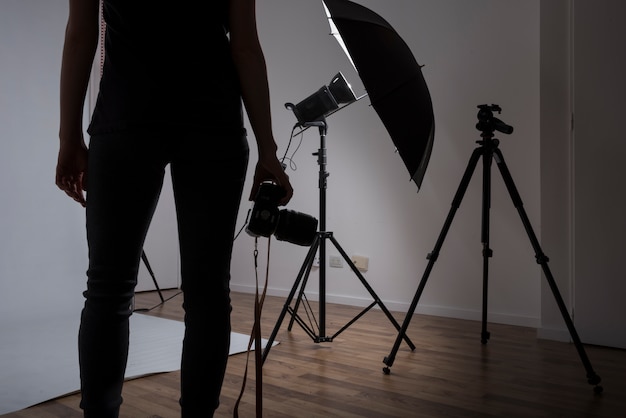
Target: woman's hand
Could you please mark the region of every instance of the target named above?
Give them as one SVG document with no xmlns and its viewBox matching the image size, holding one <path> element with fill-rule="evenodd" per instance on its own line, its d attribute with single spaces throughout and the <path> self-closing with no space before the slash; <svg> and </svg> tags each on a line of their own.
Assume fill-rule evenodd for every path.
<svg viewBox="0 0 626 418">
<path fill-rule="evenodd" d="M 61 145 L 59 151 L 56 172 L 56 185 L 75 201 L 79 203 L 84 207 L 86 206 L 86 201 L 84 193 L 86 189 L 87 163 L 87 148 L 82 142 L 81 145 Z"/>
<path fill-rule="evenodd" d="M 289 202 L 293 195 L 293 190 L 288 176 L 285 172 L 277 157 L 274 154 L 266 156 L 260 156 L 259 160 L 256 165 L 252 188 L 249 199 L 251 201 L 255 200 L 260 186 L 263 182 L 270 181 L 278 185 L 285 191 L 285 195 L 278 201 L 279 205 L 284 206 Z"/>
</svg>

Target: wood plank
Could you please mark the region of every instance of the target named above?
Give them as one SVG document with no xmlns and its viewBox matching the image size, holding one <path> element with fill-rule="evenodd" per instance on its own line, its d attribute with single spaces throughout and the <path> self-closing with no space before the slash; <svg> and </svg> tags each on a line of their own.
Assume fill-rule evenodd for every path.
<svg viewBox="0 0 626 418">
<path fill-rule="evenodd" d="M 584 346 L 595 370 L 603 379 L 604 393 L 596 396 L 586 380 L 586 372 L 573 344 L 537 339 L 535 329 L 490 323 L 491 340 L 483 345 L 480 341 L 481 322 L 420 315 L 415 315 L 406 333 L 417 347 L 413 352 L 403 341 L 388 375 L 382 372 L 384 357 L 390 354 L 397 332 L 387 317 L 378 309 L 372 309 L 330 342 L 315 343 L 296 323 L 291 331 L 286 330 L 291 316 L 286 316 L 276 338 L 279 344 L 271 349 L 264 366 L 263 384 L 264 414 L 265 418 L 370 417 L 374 418 L 415 417 L 526 417 L 613 418 L 626 416 L 626 351 L 596 346 Z M 178 418 L 179 374 L 179 371 L 143 377 L 125 382 L 121 418 Z M 246 353 L 230 356 L 218 417 L 232 417 L 235 402 L 240 392 L 246 365 Z M 78 394 L 74 394 L 1 417 L 9 418 L 81 417 Z M 233 331 L 249 334 L 253 323 L 254 294 L 233 293 Z M 362 308 L 327 303 L 327 332 L 331 335 L 357 315 Z M 254 355 L 248 359 L 248 380 L 239 413 L 243 418 L 255 416 L 255 388 Z M 265 339 L 269 336 L 284 305 L 284 298 L 267 296 L 263 310 L 262 329 Z M 150 311 L 150 315 L 179 320 L 183 319 L 182 296 L 179 295 Z M 154 307 L 160 301 L 155 291 L 137 294 L 136 307 Z M 392 313 L 399 323 L 404 319 L 402 313 Z M 166 298 L 175 294 L 176 290 L 163 291 Z M 311 302 L 312 311 L 317 312 L 317 305 Z"/>
</svg>

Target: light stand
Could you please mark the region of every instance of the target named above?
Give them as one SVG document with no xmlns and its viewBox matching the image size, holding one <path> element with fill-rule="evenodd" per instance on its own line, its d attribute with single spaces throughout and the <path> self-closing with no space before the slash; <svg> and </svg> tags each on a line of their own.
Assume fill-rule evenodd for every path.
<svg viewBox="0 0 626 418">
<path fill-rule="evenodd" d="M 162 304 L 165 302 L 165 301 L 160 288 L 157 281 L 154 273 L 149 262 L 146 254 L 144 250 L 142 250 L 141 258 L 145 265 L 153 281 Z"/>
<path fill-rule="evenodd" d="M 483 159 L 483 181 L 481 241 L 483 245 L 483 295 L 481 343 L 486 344 L 491 334 L 487 330 L 487 307 L 488 273 L 489 258 L 493 255 L 489 244 L 489 216 L 491 189 L 491 168 L 494 158 L 514 205 L 517 210 L 535 253 L 536 262 L 541 266 L 579 355 L 586 370 L 589 384 L 595 385 L 594 389 L 595 393 L 601 393 L 603 389 L 599 384 L 601 379 L 594 371 L 584 349 L 583 345 L 577 333 L 548 265 L 549 258 L 543 253 L 523 206 L 522 200 L 519 194 L 499 148 L 499 140 L 493 137 L 495 130 L 508 134 L 512 132 L 513 128 L 494 117 L 492 111 L 502 111 L 498 105 L 479 105 L 478 121 L 476 128 L 482 132 L 482 139 L 476 142 L 481 145 L 476 148 L 470 158 L 469 162 L 453 200 L 452 205 L 436 243 L 434 249 L 427 257 L 429 261 L 390 354 L 382 361 L 388 366 L 383 368 L 384 374 L 389 374 L 402 338 L 407 329 L 432 269 L 437 258 L 455 214 L 459 207 L 480 157 Z"/>
<path fill-rule="evenodd" d="M 326 120 L 324 118 L 315 121 L 300 123 L 305 128 L 318 127 L 320 138 L 320 148 L 314 155 L 318 157 L 317 161 L 319 166 L 319 210 L 320 214 L 319 229 L 311 245 L 270 337 L 263 352 L 263 362 L 265 361 L 278 332 L 287 313 L 292 316 L 288 329 L 291 330 L 294 321 L 298 323 L 315 343 L 330 342 L 377 304 L 399 332 L 401 326 L 395 319 L 337 241 L 332 232 L 326 230 L 326 195 L 328 172 L 326 171 L 327 155 L 325 142 L 327 130 Z M 330 240 L 357 277 L 370 294 L 374 301 L 344 326 L 331 336 L 326 335 L 326 240 Z M 298 314 L 298 308 L 304 296 L 304 292 L 318 249 L 319 249 L 319 319 L 317 333 L 312 324 L 306 324 Z M 403 332 L 402 337 L 413 351 L 416 347 Z M 294 308 L 290 306 L 298 289 L 300 289 Z"/>
<path fill-rule="evenodd" d="M 133 312 L 145 312 L 150 311 L 155 308 L 163 304 L 167 301 L 179 295 L 183 291 L 180 291 L 174 295 L 169 297 L 168 299 L 164 299 L 161 289 L 158 283 L 154 273 L 149 262 L 146 253 L 142 248 L 141 258 L 152 279 L 161 302 L 149 308 L 145 308 L 133 309 Z"/>
</svg>

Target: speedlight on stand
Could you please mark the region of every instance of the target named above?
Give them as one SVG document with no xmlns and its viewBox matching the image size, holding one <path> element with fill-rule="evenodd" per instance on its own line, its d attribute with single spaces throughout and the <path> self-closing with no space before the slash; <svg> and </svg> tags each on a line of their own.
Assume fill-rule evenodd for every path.
<svg viewBox="0 0 626 418">
<path fill-rule="evenodd" d="M 262 358 L 264 362 L 268 355 L 274 341 L 287 313 L 291 314 L 291 319 L 288 329 L 291 330 L 295 321 L 311 338 L 315 343 L 330 342 L 377 304 L 399 332 L 401 327 L 366 280 L 336 239 L 331 231 L 326 231 L 326 197 L 327 179 L 329 174 L 326 170 L 326 150 L 325 141 L 327 129 L 325 118 L 319 120 L 301 123 L 304 128 L 318 127 L 320 136 L 320 149 L 315 154 L 319 167 L 319 229 L 310 247 L 292 288 L 287 298 L 271 335 L 265 347 Z M 326 334 L 326 240 L 331 242 L 372 297 L 374 301 L 340 329 L 330 336 Z M 319 253 L 319 320 L 315 320 L 311 308 L 307 309 L 307 316 L 311 319 L 308 324 L 298 313 L 300 306 L 303 302 L 308 305 L 304 292 L 318 249 Z M 400 339 L 404 339 L 413 351 L 416 347 L 405 334 L 404 329 Z M 298 294 L 294 306 L 291 306 L 297 292 Z"/>
<path fill-rule="evenodd" d="M 483 247 L 483 295 L 481 343 L 486 344 L 491 334 L 487 330 L 487 310 L 488 276 L 489 259 L 492 255 L 492 250 L 489 245 L 489 214 L 491 194 L 491 164 L 495 160 L 514 205 L 517 210 L 535 253 L 536 262 L 541 265 L 545 277 L 550 287 L 579 355 L 586 370 L 588 383 L 594 386 L 595 393 L 601 393 L 603 389 L 599 384 L 602 380 L 593 369 L 551 272 L 548 266 L 548 257 L 543 253 L 523 206 L 522 201 L 499 148 L 499 140 L 494 137 L 494 130 L 507 134 L 512 133 L 513 128 L 493 116 L 493 111 L 501 112 L 501 108 L 497 105 L 479 105 L 478 120 L 476 127 L 481 133 L 482 140 L 476 141 L 480 146 L 476 148 L 470 158 L 469 162 L 453 200 L 452 205 L 434 248 L 427 258 L 429 261 L 390 354 L 382 360 L 387 366 L 383 368 L 384 374 L 389 374 L 402 339 L 409 325 L 431 271 L 437 258 L 455 214 L 462 200 L 478 162 L 481 157 L 483 161 L 482 216 L 481 239 Z"/>
</svg>

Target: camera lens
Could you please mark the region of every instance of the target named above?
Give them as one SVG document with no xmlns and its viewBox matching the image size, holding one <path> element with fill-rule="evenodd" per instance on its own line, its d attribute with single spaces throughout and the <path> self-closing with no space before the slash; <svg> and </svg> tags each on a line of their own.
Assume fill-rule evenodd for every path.
<svg viewBox="0 0 626 418">
<path fill-rule="evenodd" d="M 318 220 L 316 218 L 306 214 L 294 211 L 284 209 L 280 211 L 277 225 L 274 234 L 278 240 L 285 241 L 298 245 L 305 246 L 310 246 L 315 238 L 317 231 Z"/>
</svg>

